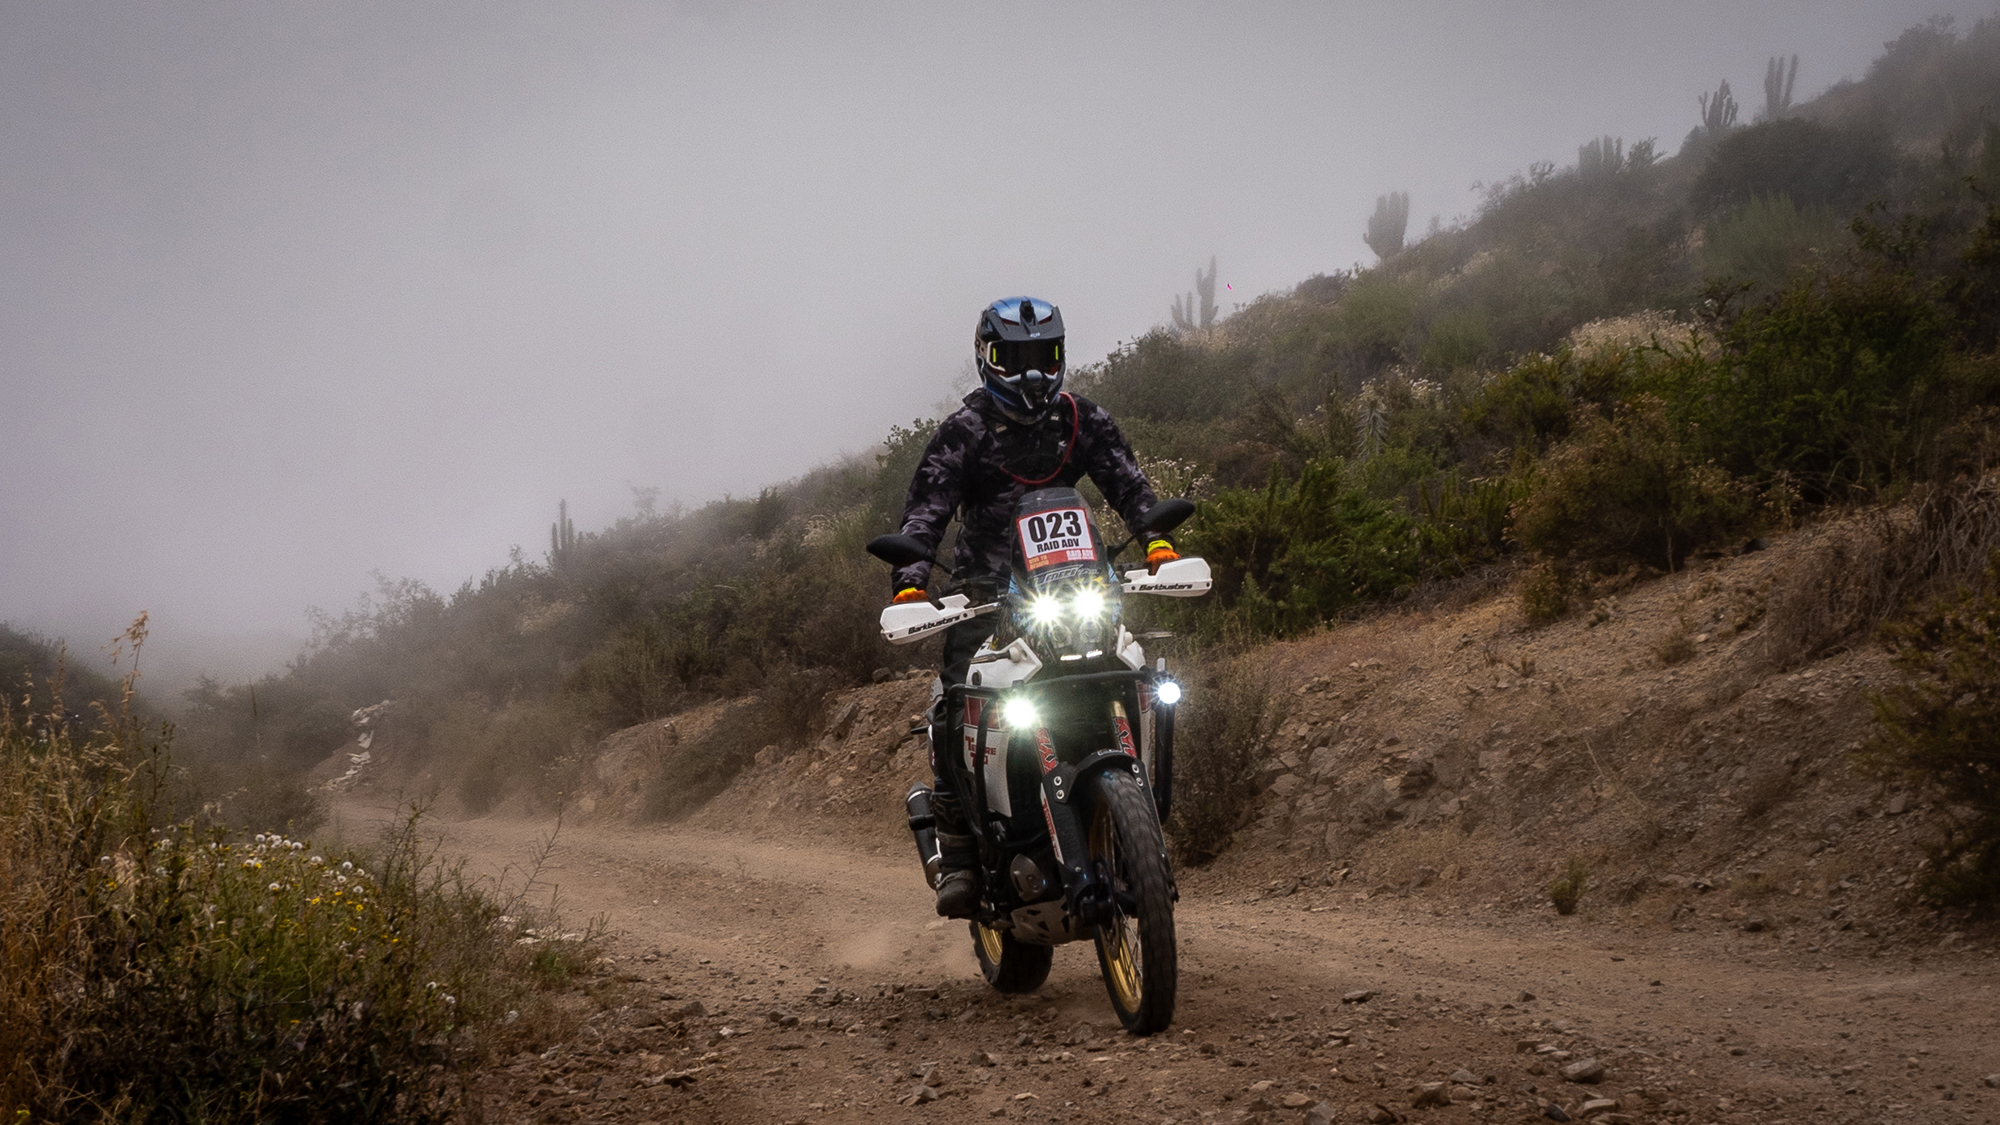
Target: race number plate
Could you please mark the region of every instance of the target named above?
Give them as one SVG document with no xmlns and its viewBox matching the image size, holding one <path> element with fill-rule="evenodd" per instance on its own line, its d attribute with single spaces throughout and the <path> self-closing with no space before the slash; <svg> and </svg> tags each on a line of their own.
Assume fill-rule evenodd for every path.
<svg viewBox="0 0 2000 1125">
<path fill-rule="evenodd" d="M 1075 562 L 1096 562 L 1097 555 L 1090 539 L 1085 509 L 1069 508 L 1041 512 L 1019 519 L 1018 528 L 1027 568 L 1031 572 L 1053 565 Z"/>
</svg>

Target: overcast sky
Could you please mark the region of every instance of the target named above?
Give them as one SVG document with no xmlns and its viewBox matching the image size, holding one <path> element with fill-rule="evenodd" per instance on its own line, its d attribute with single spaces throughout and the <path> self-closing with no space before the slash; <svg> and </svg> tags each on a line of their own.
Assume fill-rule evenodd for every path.
<svg viewBox="0 0 2000 1125">
<path fill-rule="evenodd" d="M 205 4 L 0 0 L 0 619 L 94 647 L 145 608 L 167 667 L 243 674 L 215 644 L 261 634 L 265 657 L 304 636 L 306 606 L 350 607 L 378 570 L 452 590 L 522 546 L 539 558 L 560 497 L 584 531 L 630 512 L 633 483 L 691 505 L 787 478 L 873 441 L 941 401 L 962 371 L 977 310 L 994 297 L 1030 293 L 1061 304 L 1078 361 L 1156 325 L 1211 253 L 1219 259 L 1225 304 L 1372 258 L 1360 236 L 1377 194 L 1410 191 L 1413 233 L 1474 206 L 1471 190 L 1606 133 L 1675 148 L 1697 118 L 1696 95 L 1725 77 L 1754 109 L 1768 55 L 1799 53 L 1799 99 L 1863 72 L 1888 38 L 1935 13 L 1968 23 L 1995 10 L 1993 0 L 1347 3 L 440 3 Z"/>
</svg>

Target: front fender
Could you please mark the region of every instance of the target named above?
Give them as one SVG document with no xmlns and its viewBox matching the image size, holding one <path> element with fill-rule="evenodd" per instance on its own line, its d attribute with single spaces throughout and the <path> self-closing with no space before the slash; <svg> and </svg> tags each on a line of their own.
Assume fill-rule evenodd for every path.
<svg viewBox="0 0 2000 1125">
<path fill-rule="evenodd" d="M 1094 752 L 1073 765 L 1059 766 L 1056 771 L 1063 775 L 1058 786 L 1063 804 L 1069 803 L 1085 782 L 1101 773 L 1113 770 L 1133 773 L 1150 790 L 1150 780 L 1141 761 L 1123 750 L 1108 749 Z"/>
</svg>

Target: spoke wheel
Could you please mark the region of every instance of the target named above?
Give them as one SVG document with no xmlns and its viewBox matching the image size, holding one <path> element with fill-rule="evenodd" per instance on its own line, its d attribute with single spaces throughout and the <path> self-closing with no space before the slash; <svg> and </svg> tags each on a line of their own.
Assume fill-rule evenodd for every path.
<svg viewBox="0 0 2000 1125">
<path fill-rule="evenodd" d="M 1136 777 L 1125 772 L 1105 773 L 1097 789 L 1089 837 L 1093 867 L 1110 880 L 1112 903 L 1111 919 L 1099 926 L 1095 941 L 1101 972 L 1110 998 L 1123 1026 L 1134 1035 L 1149 1035 L 1165 1029 L 1172 1022 L 1177 986 L 1177 955 L 1169 877 L 1161 832 L 1150 799 Z"/>
<path fill-rule="evenodd" d="M 1053 947 L 1017 941 L 1010 932 L 973 922 L 970 926 L 977 959 L 983 976 L 995 990 L 1005 993 L 1032 993 L 1047 979 L 1052 963 Z"/>
</svg>

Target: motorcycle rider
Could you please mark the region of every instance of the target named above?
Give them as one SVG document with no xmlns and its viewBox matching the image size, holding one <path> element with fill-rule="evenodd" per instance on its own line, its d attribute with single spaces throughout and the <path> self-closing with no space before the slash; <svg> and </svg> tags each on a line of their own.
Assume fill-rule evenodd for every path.
<svg viewBox="0 0 2000 1125">
<path fill-rule="evenodd" d="M 975 605 L 995 600 L 1007 574 L 1012 544 L 1011 519 L 1020 496 L 1038 488 L 1071 487 L 1087 474 L 1136 537 L 1141 516 L 1157 499 L 1109 413 L 1090 400 L 1061 390 L 1065 366 L 1063 321 L 1055 305 L 1032 297 L 996 300 L 981 313 L 973 341 L 981 386 L 965 396 L 963 407 L 944 419 L 928 444 L 908 490 L 901 532 L 935 552 L 954 513 L 962 521 L 953 561 L 953 592 L 967 592 Z M 936 912 L 947 917 L 971 916 L 979 900 L 975 850 L 962 801 L 938 755 L 958 747 L 963 714 L 945 716 L 942 697 L 930 716 L 934 783 L 932 806 L 942 858 Z M 965 683 L 972 655 L 994 633 L 998 623 L 989 615 L 957 623 L 944 632 L 940 676 L 946 688 Z M 894 603 L 924 600 L 931 563 L 921 561 L 893 572 Z M 1146 561 L 1150 570 L 1179 557 L 1167 537 L 1148 537 Z"/>
</svg>

